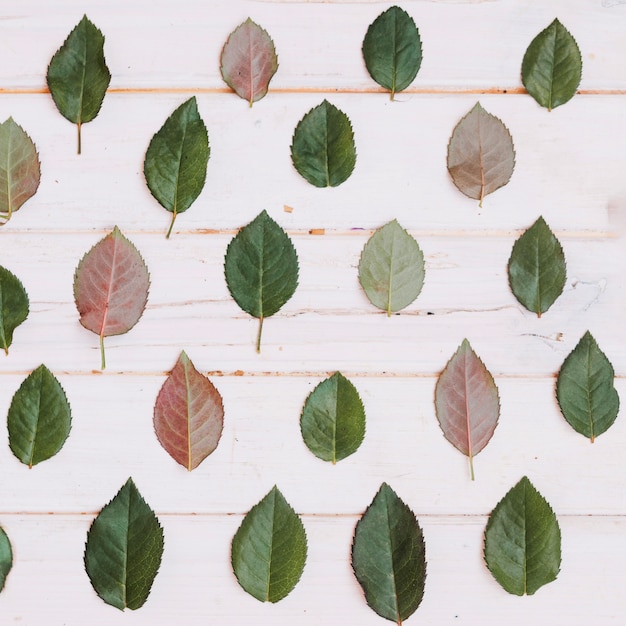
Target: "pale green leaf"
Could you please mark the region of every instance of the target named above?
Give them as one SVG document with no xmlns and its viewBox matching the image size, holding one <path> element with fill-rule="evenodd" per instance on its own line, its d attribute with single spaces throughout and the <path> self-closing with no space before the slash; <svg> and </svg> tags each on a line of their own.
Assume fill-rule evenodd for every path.
<svg viewBox="0 0 626 626">
<path fill-rule="evenodd" d="M 0 526 L 0 591 L 2 591 L 5 585 L 9 573 L 12 567 L 13 561 L 13 557 L 11 545 L 5 531 Z"/>
<path fill-rule="evenodd" d="M 12 343 L 14 330 L 25 321 L 29 313 L 29 298 L 20 280 L 6 268 L 0 266 L 0 346 L 8 355 L 8 349 Z"/>
</svg>

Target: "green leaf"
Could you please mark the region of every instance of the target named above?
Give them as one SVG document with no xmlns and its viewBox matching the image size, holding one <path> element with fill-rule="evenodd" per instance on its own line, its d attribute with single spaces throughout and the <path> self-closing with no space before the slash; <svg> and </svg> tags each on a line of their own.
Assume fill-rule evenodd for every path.
<svg viewBox="0 0 626 626">
<path fill-rule="evenodd" d="M 419 32 L 413 19 L 404 10 L 397 6 L 393 6 L 377 17 L 368 29 L 362 45 L 362 53 L 368 72 L 375 82 L 391 92 L 392 101 L 395 93 L 404 90 L 415 78 L 419 70 L 422 59 L 422 50 Z"/>
<path fill-rule="evenodd" d="M 164 208 L 173 214 L 167 237 L 169 238 L 177 215 L 187 210 L 200 194 L 205 184 L 207 166 L 210 155 L 207 129 L 198 112 L 195 95 L 178 107 L 166 121 L 159 131 L 154 135 L 147 150 L 144 165 L 144 174 L 148 187 L 155 198 Z"/>
<path fill-rule="evenodd" d="M 305 530 L 300 519 L 275 485 L 270 492 L 248 512 L 233 538 L 231 556 L 233 570 L 239 583 L 245 591 L 260 601 L 277 602 L 287 596 L 297 584 L 303 572 L 307 554 L 307 543 Z"/>
<path fill-rule="evenodd" d="M 8 355 L 8 349 L 12 343 L 14 330 L 25 321 L 29 313 L 29 298 L 20 280 L 6 268 L 0 266 L 0 346 Z"/>
<path fill-rule="evenodd" d="M 532 595 L 542 586 L 556 579 L 561 563 L 561 534 L 557 519 L 549 504 L 530 482 L 525 475 L 504 497 L 496 506 L 489 517 L 484 536 L 484 557 L 488 568 L 499 584 L 509 593 L 521 596 L 525 594 Z"/>
<path fill-rule="evenodd" d="M 81 130 L 82 124 L 92 121 L 99 112 L 111 78 L 104 56 L 104 35 L 85 15 L 68 36 L 63 44 L 51 59 L 47 73 L 47 83 L 53 99 L 60 113 L 71 122 L 77 124 L 78 140 L 78 154 L 81 154 Z"/>
<path fill-rule="evenodd" d="M 413 302 L 422 290 L 425 271 L 424 257 L 418 243 L 395 219 L 375 232 L 365 245 L 360 258 L 359 267 L 359 280 L 368 298 L 373 305 L 387 312 L 387 316 L 404 308 Z"/>
<path fill-rule="evenodd" d="M 567 102 L 574 96 L 581 80 L 582 72 L 582 60 L 580 50 L 574 38 L 556 18 L 549 26 L 534 38 L 525 53 L 522 64 L 522 81 L 529 94 L 542 106 L 550 110 Z"/>
<path fill-rule="evenodd" d="M 367 603 L 380 616 L 400 624 L 415 612 L 423 598 L 426 575 L 425 547 L 421 528 L 413 512 L 387 484 L 383 483 L 374 499 L 356 526 L 352 547 L 352 565 L 357 579 L 363 589 Z"/>
<path fill-rule="evenodd" d="M 263 210 L 254 220 L 247 225 L 233 238 L 228 246 L 225 258 L 225 276 L 228 288 L 233 298 L 242 310 L 259 319 L 259 327 L 256 345 L 257 353 L 260 349 L 263 320 L 279 311 L 295 292 L 298 282 L 298 257 L 288 234 Z"/>
<path fill-rule="evenodd" d="M 31 467 L 54 456 L 63 446 L 71 430 L 71 410 L 64 391 L 59 382 L 45 365 L 40 365 L 23 382 L 13 397 L 8 413 L 9 445 L 14 455 L 23 463 Z"/>
<path fill-rule="evenodd" d="M 297 171 L 309 182 L 317 187 L 338 186 L 350 177 L 356 162 L 356 151 L 352 127 L 348 116 L 325 99 L 321 104 L 309 111 L 297 125 L 292 139 L 291 152 L 292 161 Z"/>
<path fill-rule="evenodd" d="M 521 235 L 519 239 L 514 244 L 508 265 L 509 284 L 513 293 L 519 302 L 527 309 L 536 313 L 539 317 L 548 310 L 561 294 L 566 283 L 566 267 L 564 253 L 560 243 L 548 226 L 543 217 L 539 217 L 535 223 Z"/>
<path fill-rule="evenodd" d="M 130 477 L 113 499 L 103 508 L 93 522 L 88 532 L 84 556 L 85 568 L 95 591 L 105 602 L 121 610 L 128 608 L 132 610 L 140 608 L 147 600 L 154 580 L 160 567 L 164 544 L 163 531 L 156 516 L 140 494 Z"/>
<path fill-rule="evenodd" d="M 614 369 L 604 353 L 600 349 L 592 335 L 587 331 L 574 349 L 566 358 L 559 372 L 556 387 L 556 395 L 562 414 L 575 431 L 594 441 L 595 437 L 605 432 L 614 423 L 619 411 L 619 395 L 614 386 Z"/>
<path fill-rule="evenodd" d="M 302 435 L 305 443 L 314 455 L 323 460 L 334 463 L 351 455 L 361 446 L 365 433 L 365 411 L 357 390 L 351 382 L 338 371 L 330 377 L 318 384 L 308 397 L 304 405 L 300 421 Z"/>
<path fill-rule="evenodd" d="M 2 591 L 5 585 L 7 577 L 12 567 L 13 561 L 12 548 L 6 532 L 0 527 L 0 591 Z"/>
</svg>

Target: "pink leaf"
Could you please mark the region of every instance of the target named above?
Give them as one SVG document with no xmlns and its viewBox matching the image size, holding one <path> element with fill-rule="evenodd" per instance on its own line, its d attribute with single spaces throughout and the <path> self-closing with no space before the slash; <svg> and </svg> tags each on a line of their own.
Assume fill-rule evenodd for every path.
<svg viewBox="0 0 626 626">
<path fill-rule="evenodd" d="M 498 422 L 500 409 L 498 391 L 493 378 L 483 363 L 473 350 L 465 338 L 440 375 L 435 390 L 435 405 L 437 417 L 445 437 L 459 450 L 469 457 L 472 481 L 474 478 L 473 457 L 485 447 L 493 435 Z"/>
<path fill-rule="evenodd" d="M 171 373 L 164 383 L 158 395 L 154 410 L 154 426 L 157 437 L 163 448 L 180 464 L 184 466 L 190 471 L 196 468 L 217 446 L 222 433 L 224 413 L 221 396 L 210 380 L 198 372 L 183 350 Z"/>
</svg>

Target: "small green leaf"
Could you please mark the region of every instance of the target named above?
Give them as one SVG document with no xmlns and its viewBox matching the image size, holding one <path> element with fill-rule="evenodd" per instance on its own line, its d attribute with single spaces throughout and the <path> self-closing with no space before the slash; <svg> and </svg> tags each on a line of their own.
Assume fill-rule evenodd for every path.
<svg viewBox="0 0 626 626">
<path fill-rule="evenodd" d="M 525 53 L 522 64 L 522 81 L 529 94 L 542 106 L 550 110 L 567 102 L 574 96 L 581 80 L 582 72 L 582 60 L 580 50 L 574 38 L 556 18 L 549 26 L 534 38 Z"/>
<path fill-rule="evenodd" d="M 574 349 L 566 358 L 559 372 L 556 387 L 557 398 L 562 414 L 575 431 L 594 441 L 595 437 L 605 432 L 614 423 L 619 411 L 619 395 L 614 386 L 614 369 L 604 353 L 600 349 L 592 335 L 587 331 Z"/>
<path fill-rule="evenodd" d="M 8 413 L 9 445 L 14 455 L 23 463 L 31 467 L 54 456 L 63 446 L 71 430 L 71 410 L 64 391 L 59 382 L 45 365 L 40 365 L 23 382 L 14 395 Z"/>
<path fill-rule="evenodd" d="M 297 171 L 309 182 L 317 187 L 338 186 L 350 177 L 356 162 L 356 151 L 352 127 L 348 116 L 325 99 L 321 104 L 309 111 L 298 124 L 294 132 L 291 148 L 292 161 Z"/>
<path fill-rule="evenodd" d="M 307 543 L 305 530 L 300 519 L 275 485 L 270 492 L 248 512 L 233 538 L 231 556 L 233 570 L 239 583 L 245 591 L 260 601 L 277 602 L 287 596 L 297 584 L 303 572 L 307 554 Z"/>
<path fill-rule="evenodd" d="M 210 155 L 207 129 L 198 112 L 195 95 L 178 107 L 166 121 L 159 131 L 154 135 L 147 150 L 144 165 L 144 173 L 147 184 L 153 196 L 164 208 L 173 214 L 167 237 L 169 237 L 177 215 L 187 210 L 200 194 L 205 184 L 207 166 Z"/>
<path fill-rule="evenodd" d="M 71 122 L 77 124 L 78 138 L 78 154 L 81 154 L 81 128 L 83 124 L 93 120 L 99 112 L 111 78 L 104 56 L 104 35 L 85 15 L 68 36 L 63 44 L 51 59 L 47 73 L 47 83 L 54 101 L 61 114 Z"/>
<path fill-rule="evenodd" d="M 560 243 L 548 226 L 543 217 L 539 217 L 535 223 L 521 235 L 519 239 L 514 244 L 508 265 L 509 284 L 513 293 L 519 302 L 527 309 L 536 313 L 539 317 L 548 310 L 561 294 L 566 283 L 566 267 L 564 253 Z"/>
<path fill-rule="evenodd" d="M 5 585 L 7 577 L 12 567 L 13 561 L 13 557 L 11 545 L 5 531 L 0 526 L 0 591 L 2 591 Z"/>
<path fill-rule="evenodd" d="M 561 565 L 561 534 L 557 519 L 549 504 L 530 482 L 525 475 L 504 497 L 496 506 L 489 517 L 484 536 L 484 557 L 488 568 L 499 584 L 509 593 L 521 596 L 525 594 L 532 595 L 542 586 L 556 579 Z"/>
<path fill-rule="evenodd" d="M 228 246 L 225 258 L 225 276 L 228 288 L 233 298 L 242 310 L 259 319 L 259 328 L 256 347 L 260 351 L 263 320 L 279 311 L 295 292 L 298 282 L 298 257 L 288 234 L 263 210 L 254 220 L 247 225 L 233 238 Z"/>
<path fill-rule="evenodd" d="M 414 514 L 387 483 L 383 483 L 374 499 L 356 526 L 352 547 L 352 566 L 357 579 L 363 589 L 367 603 L 378 615 L 400 624 L 415 612 L 423 598 L 426 575 L 425 549 L 422 531 Z"/>
<path fill-rule="evenodd" d="M 305 403 L 300 420 L 301 431 L 305 443 L 314 455 L 323 460 L 334 463 L 351 455 L 361 446 L 365 433 L 365 411 L 357 390 L 351 382 L 338 371 L 330 377 L 318 384 L 308 397 Z"/>
<path fill-rule="evenodd" d="M 20 280 L 6 268 L 0 266 L 0 346 L 8 355 L 8 349 L 12 342 L 14 329 L 25 321 L 29 313 L 29 298 Z"/>
<path fill-rule="evenodd" d="M 404 10 L 397 6 L 393 6 L 377 17 L 368 29 L 362 45 L 362 53 L 368 72 L 375 82 L 391 92 L 392 101 L 395 93 L 406 89 L 415 78 L 419 70 L 422 59 L 422 48 L 419 32 L 413 19 Z"/>
<path fill-rule="evenodd" d="M 375 232 L 365 245 L 360 258 L 359 267 L 359 280 L 368 298 L 373 305 L 387 312 L 387 316 L 404 308 L 413 302 L 422 290 L 425 272 L 424 256 L 418 244 L 412 236 L 400 226 L 397 220 L 393 220 Z"/>
<path fill-rule="evenodd" d="M 93 522 L 88 532 L 84 556 L 85 568 L 94 589 L 104 602 L 122 610 L 126 608 L 133 610 L 140 608 L 147 600 L 154 580 L 160 567 L 164 544 L 163 531 L 156 516 L 140 494 L 130 477 L 113 499 L 103 508 Z"/>
</svg>

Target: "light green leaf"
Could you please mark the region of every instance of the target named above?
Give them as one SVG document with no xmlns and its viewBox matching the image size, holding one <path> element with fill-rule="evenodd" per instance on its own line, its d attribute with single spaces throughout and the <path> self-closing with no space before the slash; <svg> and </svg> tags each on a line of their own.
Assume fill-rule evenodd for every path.
<svg viewBox="0 0 626 626">
<path fill-rule="evenodd" d="M 275 485 L 270 492 L 248 512 L 233 538 L 231 556 L 233 570 L 239 583 L 245 591 L 260 601 L 277 602 L 287 596 L 297 584 L 303 572 L 307 554 L 307 543 L 305 530 L 300 519 Z"/>
<path fill-rule="evenodd" d="M 177 215 L 187 210 L 200 194 L 205 184 L 207 166 L 210 155 L 207 129 L 198 112 L 195 95 L 178 107 L 166 121 L 159 131 L 154 135 L 147 150 L 144 165 L 144 173 L 148 187 L 155 198 L 164 208 L 173 214 L 167 237 L 169 238 Z"/>
<path fill-rule="evenodd" d="M 5 531 L 0 526 L 0 592 L 4 588 L 7 577 L 12 567 L 13 561 L 13 557 L 11 545 Z"/>
<path fill-rule="evenodd" d="M 521 596 L 525 594 L 532 595 L 542 586 L 556 579 L 561 563 L 561 534 L 557 519 L 549 504 L 530 482 L 525 475 L 504 497 L 491 512 L 484 535 L 484 557 L 488 568 L 499 584 L 509 593 Z"/>
<path fill-rule="evenodd" d="M 574 349 L 566 358 L 558 374 L 556 389 L 558 403 L 565 418 L 575 431 L 594 441 L 595 437 L 605 432 L 614 422 L 618 415 L 620 402 L 618 393 L 614 386 L 614 369 L 604 353 L 600 349 L 592 335 L 587 331 Z"/>
<path fill-rule="evenodd" d="M 103 508 L 93 522 L 88 532 L 84 556 L 85 568 L 94 589 L 104 602 L 122 610 L 126 608 L 133 610 L 140 608 L 147 600 L 154 580 L 160 567 L 164 544 L 163 531 L 156 516 L 140 494 L 130 477 L 113 499 Z"/>
<path fill-rule="evenodd" d="M 334 463 L 351 455 L 361 446 L 365 433 L 365 411 L 357 390 L 351 382 L 338 371 L 330 377 L 318 384 L 308 397 L 304 405 L 300 421 L 302 435 L 305 443 L 314 455 L 323 460 Z"/>
<path fill-rule="evenodd" d="M 397 6 L 393 6 L 377 17 L 368 29 L 362 45 L 362 53 L 368 72 L 375 82 L 391 92 L 392 101 L 395 93 L 406 89 L 416 77 L 422 61 L 422 50 L 419 32 L 413 19 L 404 10 Z"/>
<path fill-rule="evenodd" d="M 8 355 L 8 349 L 12 343 L 14 330 L 25 321 L 29 313 L 29 301 L 28 296 L 20 280 L 6 268 L 0 266 L 0 346 Z"/>
<path fill-rule="evenodd" d="M 321 104 L 309 111 L 298 124 L 294 132 L 291 148 L 292 161 L 297 171 L 309 182 L 317 187 L 338 186 L 350 177 L 356 162 L 356 151 L 352 127 L 348 116 L 325 99 Z"/>
<path fill-rule="evenodd" d="M 64 391 L 59 382 L 45 365 L 40 365 L 23 382 L 14 395 L 8 413 L 9 445 L 14 455 L 23 463 L 31 467 L 54 456 L 63 447 L 71 428 L 71 410 Z"/>
<path fill-rule="evenodd" d="M 509 284 L 513 293 L 519 302 L 527 309 L 536 313 L 539 317 L 548 310 L 561 294 L 566 283 L 566 266 L 564 254 L 561 244 L 549 228 L 543 217 L 539 217 L 535 223 L 521 235 L 519 239 L 514 244 L 508 265 Z"/>
<path fill-rule="evenodd" d="M 413 512 L 397 495 L 387 483 L 383 483 L 374 499 L 356 526 L 352 547 L 352 565 L 357 579 L 363 589 L 367 603 L 379 615 L 398 624 L 412 615 L 419 606 L 423 598 L 426 575 L 425 547 L 421 528 Z"/>
<path fill-rule="evenodd" d="M 550 110 L 567 102 L 574 96 L 581 80 L 582 72 L 582 60 L 580 51 L 576 41 L 570 33 L 556 18 L 549 26 L 534 38 L 525 53 L 522 64 L 522 81 L 529 94 L 542 106 Z"/>
<path fill-rule="evenodd" d="M 365 245 L 360 258 L 359 267 L 359 280 L 368 298 L 373 305 L 387 312 L 387 316 L 404 308 L 413 302 L 422 290 L 425 272 L 424 256 L 418 244 L 412 236 L 400 226 L 397 220 L 393 220 L 375 232 Z"/>
<path fill-rule="evenodd" d="M 111 78 L 104 56 L 104 35 L 85 15 L 70 33 L 61 47 L 52 58 L 47 71 L 47 83 L 54 101 L 61 114 L 71 122 L 77 124 L 78 138 L 78 154 L 81 154 L 81 128 L 83 124 L 93 120 L 99 112 Z"/>
<path fill-rule="evenodd" d="M 258 353 L 260 349 L 263 320 L 279 311 L 295 292 L 298 282 L 298 257 L 288 234 L 263 210 L 254 220 L 247 225 L 233 238 L 228 246 L 225 258 L 225 276 L 228 288 L 233 298 L 242 310 L 259 319 L 259 327 L 256 345 Z"/>
</svg>

